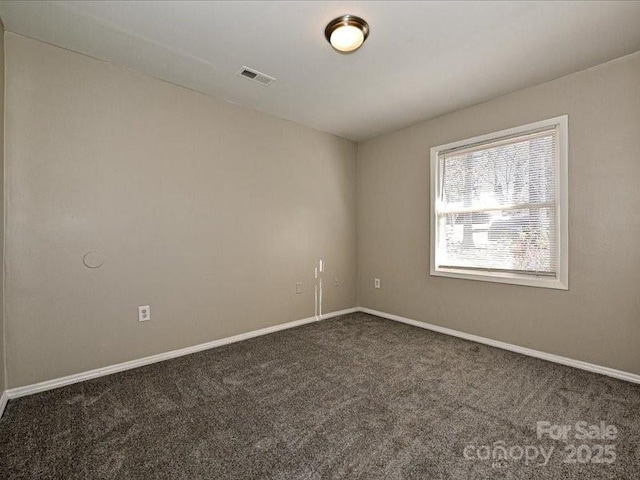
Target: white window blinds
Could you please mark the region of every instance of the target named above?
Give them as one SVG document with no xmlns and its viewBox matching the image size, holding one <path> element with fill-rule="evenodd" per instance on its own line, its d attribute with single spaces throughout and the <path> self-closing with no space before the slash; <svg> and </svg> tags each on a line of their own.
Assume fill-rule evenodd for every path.
<svg viewBox="0 0 640 480">
<path fill-rule="evenodd" d="M 437 238 L 435 261 L 437 268 L 500 272 L 537 276 L 556 276 L 558 267 L 558 223 L 557 219 L 558 181 L 558 126 L 552 126 L 438 152 L 438 194 L 435 207 Z"/>
</svg>

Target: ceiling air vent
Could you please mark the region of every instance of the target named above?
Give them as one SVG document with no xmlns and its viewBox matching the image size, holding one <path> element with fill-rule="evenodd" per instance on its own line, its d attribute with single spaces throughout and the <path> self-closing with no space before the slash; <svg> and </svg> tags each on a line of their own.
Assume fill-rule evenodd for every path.
<svg viewBox="0 0 640 480">
<path fill-rule="evenodd" d="M 240 76 L 258 83 L 264 86 L 270 85 L 276 79 L 265 74 L 253 69 L 243 66 L 236 74 Z"/>
</svg>

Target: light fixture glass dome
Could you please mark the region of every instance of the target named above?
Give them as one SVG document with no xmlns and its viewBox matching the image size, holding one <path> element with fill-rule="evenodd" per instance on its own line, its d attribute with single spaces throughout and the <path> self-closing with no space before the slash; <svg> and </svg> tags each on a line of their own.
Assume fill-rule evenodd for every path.
<svg viewBox="0 0 640 480">
<path fill-rule="evenodd" d="M 327 26 L 325 30 L 325 36 L 327 40 L 332 46 L 336 50 L 343 53 L 349 53 L 359 49 L 366 39 L 369 33 L 369 27 L 366 21 L 358 17 L 351 15 L 344 15 L 331 21 Z"/>
<path fill-rule="evenodd" d="M 361 46 L 364 41 L 364 34 L 358 27 L 346 25 L 348 26 L 339 26 L 331 35 L 330 40 L 331 45 L 337 50 L 344 52 L 350 52 L 355 50 Z"/>
</svg>

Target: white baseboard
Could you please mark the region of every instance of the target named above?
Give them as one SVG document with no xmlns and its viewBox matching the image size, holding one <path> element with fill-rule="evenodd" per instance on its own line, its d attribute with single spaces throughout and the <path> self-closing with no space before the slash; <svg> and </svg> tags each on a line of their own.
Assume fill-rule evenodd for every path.
<svg viewBox="0 0 640 480">
<path fill-rule="evenodd" d="M 640 384 L 640 375 L 635 374 L 565 357 L 507 343 L 431 324 L 406 318 L 400 316 L 363 307 L 358 307 L 358 311 L 364 312 L 373 315 L 441 333 L 514 352 L 568 366 L 592 372 L 635 383 Z"/>
<path fill-rule="evenodd" d="M 1 396 L 0 397 L 0 417 L 1 419 L 8 401 L 8 395 L 6 391 L 3 391 Z"/>
<path fill-rule="evenodd" d="M 180 349 L 162 353 L 80 373 L 7 390 L 2 397 L 6 404 L 6 399 L 13 399 L 53 389 L 91 379 L 147 365 L 217 347 L 264 335 L 318 321 L 342 315 L 357 312 L 356 307 L 324 314 L 319 318 L 311 317 L 244 333 Z"/>
<path fill-rule="evenodd" d="M 0 397 L 0 418 L 4 410 L 8 400 L 49 390 L 95 378 L 147 365 L 217 347 L 264 335 L 314 322 L 318 320 L 315 316 L 241 334 L 196 345 L 92 370 L 29 385 L 6 390 Z M 331 318 L 359 311 L 373 315 L 460 338 L 545 360 L 635 383 L 640 384 L 640 375 L 622 371 L 527 348 L 419 321 L 363 307 L 356 307 L 328 313 L 323 315 L 319 320 Z"/>
</svg>

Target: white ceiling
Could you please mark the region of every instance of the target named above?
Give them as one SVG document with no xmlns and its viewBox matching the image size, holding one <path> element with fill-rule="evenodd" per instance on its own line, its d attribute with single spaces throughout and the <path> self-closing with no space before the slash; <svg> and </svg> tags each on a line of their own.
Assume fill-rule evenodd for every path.
<svg viewBox="0 0 640 480">
<path fill-rule="evenodd" d="M 640 2 L 451 2 L 395 1 L 272 1 L 191 2 L 126 1 L 0 2 L 0 13 L 7 30 L 96 57 L 242 105 L 355 140 L 365 139 L 561 76 L 640 50 Z M 332 18 L 347 13 L 359 15 L 368 21 L 372 32 L 362 49 L 351 55 L 336 54 L 324 39 L 323 29 Z M 267 88 L 234 75 L 245 64 L 278 79 Z"/>
</svg>

